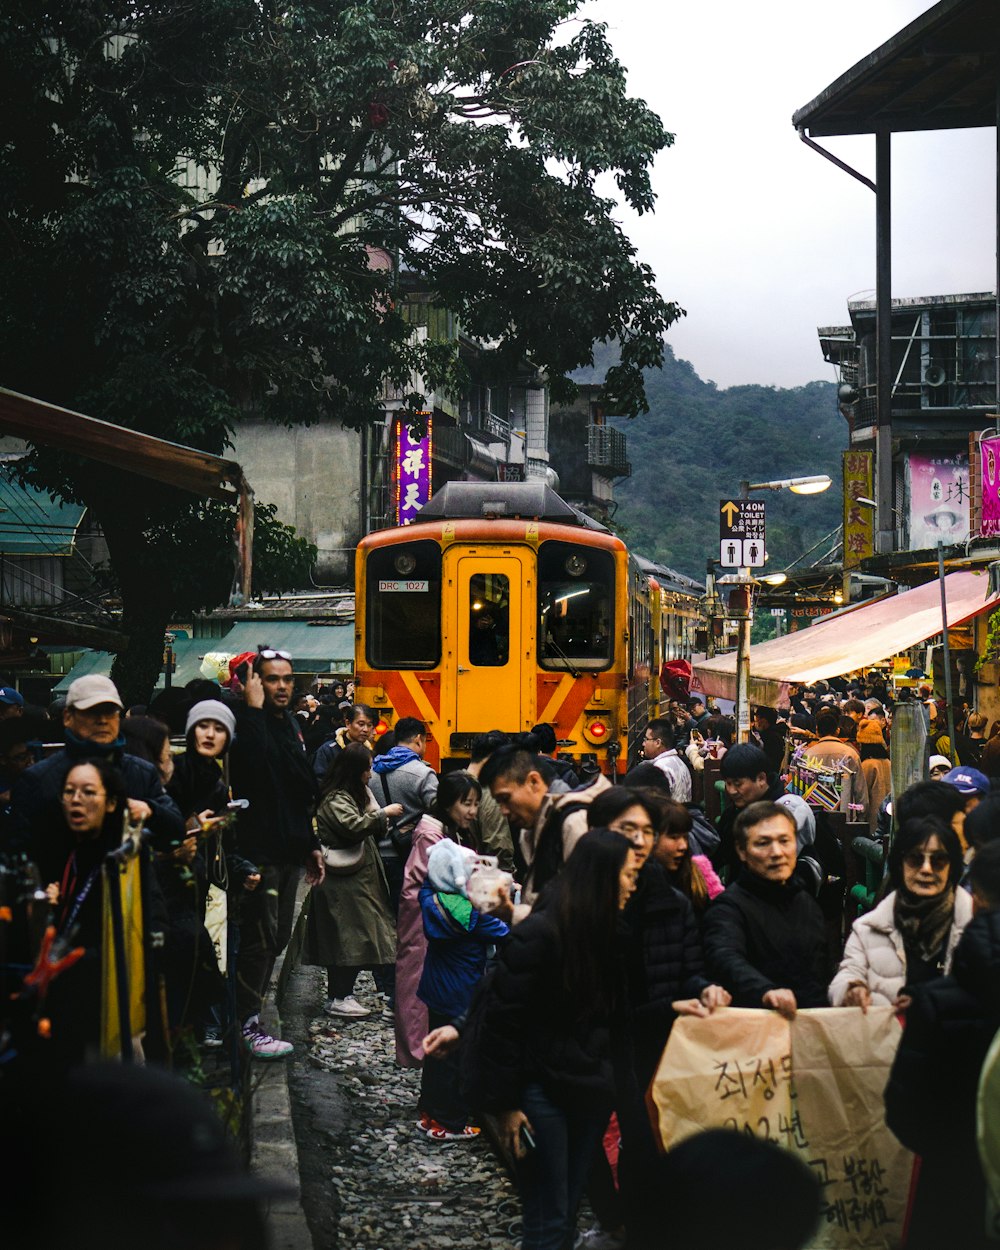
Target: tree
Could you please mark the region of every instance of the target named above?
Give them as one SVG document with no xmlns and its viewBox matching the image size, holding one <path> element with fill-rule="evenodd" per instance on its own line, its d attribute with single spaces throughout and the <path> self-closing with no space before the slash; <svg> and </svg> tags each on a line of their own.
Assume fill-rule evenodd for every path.
<svg viewBox="0 0 1000 1250">
<path fill-rule="evenodd" d="M 575 18 L 581 0 L 328 0 L 280 5 L 261 0 L 8 0 L 0 20 L 0 378 L 14 389 L 218 454 L 236 420 L 250 413 L 284 423 L 336 420 L 359 426 L 377 417 L 386 381 L 407 393 L 415 374 L 435 389 L 460 385 L 460 365 L 447 346 L 416 341 L 396 301 L 402 273 L 459 315 L 466 330 L 492 343 L 500 365 L 529 356 L 563 394 L 569 370 L 591 361 L 594 341 L 618 340 L 621 356 L 606 382 L 618 411 L 644 410 L 643 370 L 661 361 L 663 332 L 682 311 L 662 298 L 614 217 L 614 202 L 597 191 L 604 177 L 637 212 L 652 210 L 649 163 L 672 139 L 646 105 L 630 97 L 602 25 Z M 89 505 L 104 528 L 124 602 L 124 627 L 130 635 L 128 697 L 142 697 L 166 618 L 177 608 L 171 569 L 194 554 L 170 538 L 199 514 L 190 499 L 37 447 L 30 467 L 32 481 Z"/>
</svg>

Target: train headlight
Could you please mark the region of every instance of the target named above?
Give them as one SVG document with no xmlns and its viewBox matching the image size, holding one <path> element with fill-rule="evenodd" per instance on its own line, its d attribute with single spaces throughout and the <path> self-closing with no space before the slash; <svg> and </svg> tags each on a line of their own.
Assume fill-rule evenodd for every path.
<svg viewBox="0 0 1000 1250">
<path fill-rule="evenodd" d="M 416 559 L 411 553 L 403 552 L 394 557 L 394 566 L 397 572 L 403 576 L 409 576 L 415 570 L 416 564 Z"/>
<path fill-rule="evenodd" d="M 380 717 L 375 726 L 374 733 L 376 739 L 380 739 L 383 735 L 389 731 L 390 727 L 389 723 L 384 717 Z"/>
<path fill-rule="evenodd" d="M 594 717 L 586 722 L 583 730 L 583 734 L 587 741 L 596 746 L 605 745 L 612 737 L 612 728 L 608 720 L 603 717 Z"/>
<path fill-rule="evenodd" d="M 579 577 L 587 570 L 587 561 L 584 556 L 578 553 L 571 553 L 566 559 L 564 563 L 564 567 L 567 573 L 573 577 Z"/>
</svg>

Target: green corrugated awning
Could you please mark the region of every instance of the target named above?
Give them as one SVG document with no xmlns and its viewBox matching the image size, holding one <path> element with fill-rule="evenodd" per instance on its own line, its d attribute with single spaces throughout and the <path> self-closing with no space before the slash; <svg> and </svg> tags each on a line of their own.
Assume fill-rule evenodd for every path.
<svg viewBox="0 0 1000 1250">
<path fill-rule="evenodd" d="M 212 639 L 179 639 L 174 642 L 176 665 L 172 678 L 172 686 L 182 686 L 193 679 L 201 676 L 200 667 L 202 658 L 206 652 L 220 649 Z M 71 682 L 80 677 L 92 674 L 109 676 L 114 659 L 114 653 L 103 651 L 88 651 L 53 689 L 53 695 L 65 694 Z M 155 689 L 161 691 L 164 687 L 164 675 L 160 673 Z"/>
<path fill-rule="evenodd" d="M 10 462 L 0 464 L 0 554 L 10 556 L 66 556 L 71 554 L 76 532 L 85 510 L 82 506 L 51 500 L 47 494 L 22 485 L 17 479 Z"/>
<path fill-rule="evenodd" d="M 265 620 L 238 622 L 222 639 L 199 639 L 203 649 L 237 654 L 257 650 L 258 646 L 266 646 L 291 654 L 295 669 L 313 672 L 330 671 L 354 672 L 354 624 L 312 624 L 300 621 Z"/>
</svg>

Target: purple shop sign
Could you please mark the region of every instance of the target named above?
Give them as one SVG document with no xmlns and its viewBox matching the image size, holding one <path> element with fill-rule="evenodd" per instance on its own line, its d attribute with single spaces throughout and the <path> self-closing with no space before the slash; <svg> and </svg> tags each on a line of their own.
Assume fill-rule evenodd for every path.
<svg viewBox="0 0 1000 1250">
<path fill-rule="evenodd" d="M 421 509 L 431 497 L 431 475 L 432 435 L 430 414 L 426 414 L 426 434 L 416 438 L 402 421 L 396 423 L 395 505 L 396 525 L 407 525 L 412 523 Z"/>
<path fill-rule="evenodd" d="M 979 448 L 982 489 L 981 534 L 985 537 L 994 537 L 1000 535 L 1000 437 L 980 439 Z"/>
</svg>

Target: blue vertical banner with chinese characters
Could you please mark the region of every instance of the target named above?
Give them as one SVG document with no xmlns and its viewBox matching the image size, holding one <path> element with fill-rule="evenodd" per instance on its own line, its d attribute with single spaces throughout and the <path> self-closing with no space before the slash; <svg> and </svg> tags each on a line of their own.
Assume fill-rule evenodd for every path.
<svg viewBox="0 0 1000 1250">
<path fill-rule="evenodd" d="M 420 510 L 430 499 L 432 492 L 431 462 L 432 456 L 432 419 L 430 413 L 417 414 L 425 424 L 425 432 L 418 435 L 401 419 L 397 419 L 394 430 L 393 507 L 396 525 L 410 525 L 416 518 Z"/>
</svg>

